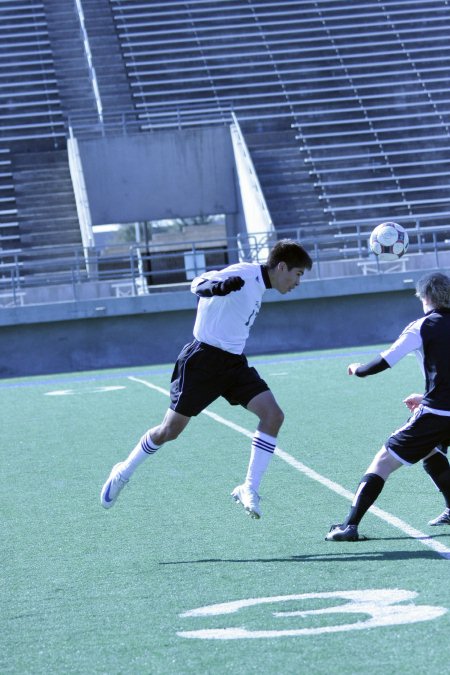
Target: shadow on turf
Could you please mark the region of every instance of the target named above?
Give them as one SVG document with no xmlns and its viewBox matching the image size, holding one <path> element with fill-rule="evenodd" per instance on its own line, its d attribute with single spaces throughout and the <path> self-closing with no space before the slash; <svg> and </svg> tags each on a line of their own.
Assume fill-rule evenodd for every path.
<svg viewBox="0 0 450 675">
<path fill-rule="evenodd" d="M 359 543 L 373 541 L 398 541 L 413 540 L 408 536 L 393 536 L 391 537 L 366 537 L 360 542 L 330 542 L 330 553 L 316 554 L 294 555 L 282 558 L 225 559 L 219 558 L 210 558 L 191 560 L 167 561 L 160 561 L 159 565 L 207 564 L 214 563 L 262 563 L 285 562 L 335 562 L 339 561 L 344 562 L 359 560 L 393 560 L 435 559 L 440 557 L 436 551 L 430 550 L 404 551 L 355 551 L 354 553 L 340 552 L 335 547 L 344 544 L 350 544 L 357 547 Z M 419 540 L 450 537 L 450 532 L 430 535 L 415 538 Z"/>
<path fill-rule="evenodd" d="M 422 559 L 435 559 L 439 556 L 433 551 L 411 551 L 368 552 L 354 553 L 344 552 L 340 553 L 336 551 L 325 554 L 314 554 L 296 555 L 280 558 L 224 559 L 218 558 L 159 562 L 160 565 L 208 564 L 215 563 L 233 563 L 237 564 L 248 563 L 270 563 L 279 562 L 283 563 L 310 562 L 346 562 L 360 560 L 377 561 L 381 560 L 392 561 Z"/>
</svg>

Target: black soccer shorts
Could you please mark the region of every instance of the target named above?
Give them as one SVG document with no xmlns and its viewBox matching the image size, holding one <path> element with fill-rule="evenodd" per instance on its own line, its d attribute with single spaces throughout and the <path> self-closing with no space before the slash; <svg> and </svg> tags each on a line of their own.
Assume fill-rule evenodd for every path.
<svg viewBox="0 0 450 675">
<path fill-rule="evenodd" d="M 433 449 L 447 446 L 450 435 L 450 416 L 444 416 L 424 411 L 423 406 L 419 406 L 415 413 L 411 416 L 406 424 L 391 435 L 386 441 L 385 446 L 390 451 L 401 461 L 406 464 L 413 464 L 425 458 Z"/>
<path fill-rule="evenodd" d="M 255 368 L 249 366 L 246 356 L 233 354 L 201 342 L 194 340 L 183 348 L 179 355 L 172 374 L 170 394 L 171 398 L 170 408 L 176 412 L 189 417 L 196 416 L 221 395 L 232 405 L 241 405 L 245 407 L 254 397 L 263 392 L 269 390 L 267 383 L 262 379 Z"/>
</svg>

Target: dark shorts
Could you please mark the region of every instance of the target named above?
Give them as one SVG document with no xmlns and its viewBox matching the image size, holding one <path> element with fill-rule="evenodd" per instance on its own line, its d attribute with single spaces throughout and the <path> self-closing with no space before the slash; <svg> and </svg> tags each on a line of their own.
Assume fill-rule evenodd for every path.
<svg viewBox="0 0 450 675">
<path fill-rule="evenodd" d="M 183 348 L 176 362 L 172 376 L 170 393 L 171 399 L 170 408 L 176 412 L 189 417 L 197 415 L 210 405 L 213 401 L 222 396 L 232 405 L 241 405 L 245 407 L 254 397 L 263 392 L 269 390 L 267 383 L 261 378 L 255 368 L 249 366 L 245 356 L 232 354 L 215 347 L 194 340 Z"/>
<path fill-rule="evenodd" d="M 390 451 L 401 461 L 406 464 L 413 464 L 423 459 L 436 448 L 445 451 L 450 438 L 450 416 L 443 416 L 423 411 L 423 406 L 419 406 L 414 415 L 410 417 L 406 424 L 395 432 L 386 440 L 385 447 Z"/>
</svg>

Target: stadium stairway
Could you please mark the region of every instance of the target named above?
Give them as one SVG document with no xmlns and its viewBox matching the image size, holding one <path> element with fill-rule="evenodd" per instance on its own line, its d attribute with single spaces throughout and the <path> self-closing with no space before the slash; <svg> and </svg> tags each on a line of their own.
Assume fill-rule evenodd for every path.
<svg viewBox="0 0 450 675">
<path fill-rule="evenodd" d="M 81 32 L 80 21 L 76 11 L 75 2 L 67 3 L 62 3 L 45 0 L 44 4 L 55 71 L 58 83 L 59 98 L 62 111 L 66 120 L 72 113 L 91 116 L 97 112 L 95 97 Z"/>
<path fill-rule="evenodd" d="M 97 79 L 103 109 L 109 113 L 121 113 L 126 116 L 135 111 L 133 104 L 130 83 L 126 72 L 123 58 L 112 15 L 111 4 L 109 0 L 83 0 L 82 4 L 85 18 L 85 23 Z"/>
<path fill-rule="evenodd" d="M 310 237 L 315 230 L 323 225 L 323 207 L 311 182 L 308 168 L 305 166 L 297 145 L 294 132 L 291 127 L 291 119 L 284 119 L 255 121 L 249 120 L 241 125 L 272 219 L 276 228 L 282 229 L 286 236 L 304 236 L 307 232 Z"/>
<path fill-rule="evenodd" d="M 81 245 L 81 237 L 69 168 L 66 148 L 26 152 L 15 151 L 12 159 L 14 176 L 18 226 L 20 233 L 20 243 L 24 260 L 30 259 L 29 252 L 37 247 L 46 247 L 41 253 L 42 259 L 57 261 L 60 256 L 58 246 Z M 39 257 L 33 256 L 33 266 L 25 265 L 24 273 L 32 274 L 37 271 Z M 65 266 L 62 261 L 60 267 L 54 264 L 54 271 L 63 271 Z"/>
</svg>

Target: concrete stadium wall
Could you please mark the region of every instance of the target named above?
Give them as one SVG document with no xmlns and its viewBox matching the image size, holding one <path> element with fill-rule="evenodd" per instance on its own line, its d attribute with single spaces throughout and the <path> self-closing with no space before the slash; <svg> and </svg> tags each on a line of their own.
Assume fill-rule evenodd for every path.
<svg viewBox="0 0 450 675">
<path fill-rule="evenodd" d="M 191 339 L 197 299 L 187 291 L 144 296 L 7 308 L 0 310 L 0 377 L 5 378 L 96 369 L 173 363 L 181 347 Z M 394 340 L 405 325 L 422 313 L 421 305 L 414 296 L 414 278 L 403 279 L 403 275 L 393 274 L 374 277 L 339 279 L 327 281 L 305 281 L 289 295 L 281 296 L 273 290 L 267 292 L 246 349 L 247 355 L 338 348 L 384 343 Z"/>
<path fill-rule="evenodd" d="M 159 131 L 152 134 L 105 138 L 90 140 L 79 140 L 79 151 L 92 221 L 94 225 L 216 214 L 227 214 L 238 213 L 240 209 L 237 193 L 233 151 L 229 125 L 182 130 Z"/>
</svg>

